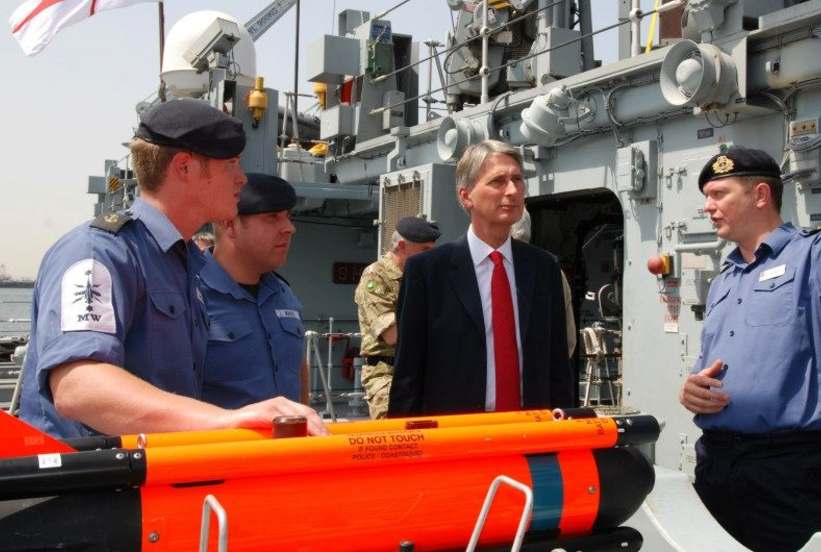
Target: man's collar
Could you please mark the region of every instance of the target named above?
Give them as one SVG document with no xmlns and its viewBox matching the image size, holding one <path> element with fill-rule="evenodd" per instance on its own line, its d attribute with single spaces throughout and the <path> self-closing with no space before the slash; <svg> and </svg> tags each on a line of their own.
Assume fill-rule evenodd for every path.
<svg viewBox="0 0 821 552">
<path fill-rule="evenodd" d="M 204 266 L 200 273 L 200 277 L 205 283 L 209 287 L 222 294 L 230 295 L 236 299 L 248 299 L 249 294 L 238 285 L 217 261 L 210 251 L 205 252 L 206 261 Z"/>
<path fill-rule="evenodd" d="M 494 251 L 499 251 L 508 262 L 513 263 L 512 249 L 511 244 L 511 239 L 509 236 L 506 240 L 498 249 L 495 249 L 480 239 L 475 233 L 471 224 L 467 232 L 467 238 L 470 254 L 475 268 L 482 262 Z"/>
<path fill-rule="evenodd" d="M 137 198 L 130 209 L 133 218 L 141 220 L 147 229 L 163 252 L 168 252 L 172 246 L 183 239 L 179 231 L 168 218 L 165 214 L 141 198 Z"/>
<path fill-rule="evenodd" d="M 777 256 L 783 249 L 797 231 L 797 229 L 790 223 L 788 222 L 783 224 L 768 234 L 762 242 L 762 245 L 765 244 L 769 247 L 773 254 Z"/>
<path fill-rule="evenodd" d="M 205 264 L 200 274 L 200 278 L 211 288 L 220 293 L 231 296 L 236 299 L 254 300 L 254 298 L 233 279 L 214 257 L 210 251 L 204 253 L 206 260 Z M 282 289 L 282 285 L 277 277 L 272 273 L 264 273 L 259 282 L 260 287 L 256 299 L 257 302 L 261 303 L 271 295 L 278 293 Z"/>
<path fill-rule="evenodd" d="M 768 249 L 773 256 L 777 256 L 791 239 L 797 231 L 791 222 L 786 222 L 769 233 L 762 241 L 755 252 L 756 260 L 760 260 L 766 253 Z M 739 247 L 736 247 L 728 256 L 726 261 L 738 266 L 745 266 L 748 264 L 742 255 Z"/>
<path fill-rule="evenodd" d="M 403 273 L 402 269 L 398 266 L 394 259 L 392 255 L 385 253 L 379 261 L 385 268 L 389 276 L 397 280 L 401 278 Z"/>
</svg>

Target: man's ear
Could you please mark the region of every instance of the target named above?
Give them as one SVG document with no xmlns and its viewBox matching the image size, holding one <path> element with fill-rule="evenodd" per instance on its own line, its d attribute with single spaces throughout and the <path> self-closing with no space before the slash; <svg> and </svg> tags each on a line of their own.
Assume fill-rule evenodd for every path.
<svg viewBox="0 0 821 552">
<path fill-rule="evenodd" d="M 213 223 L 219 228 L 219 234 L 224 235 L 232 239 L 236 238 L 236 226 L 238 223 L 238 217 L 224 221 L 217 222 Z"/>
<path fill-rule="evenodd" d="M 195 161 L 194 157 L 188 152 L 178 152 L 172 157 L 167 170 L 168 174 L 180 180 L 187 180 L 192 172 Z"/>
<path fill-rule="evenodd" d="M 772 191 L 769 185 L 764 182 L 760 182 L 754 185 L 753 192 L 756 207 L 762 208 L 768 205 L 773 205 Z"/>
<path fill-rule="evenodd" d="M 472 202 L 470 199 L 470 193 L 471 189 L 464 187 L 458 189 L 458 196 L 461 203 L 464 208 L 468 210 L 472 208 Z"/>
</svg>

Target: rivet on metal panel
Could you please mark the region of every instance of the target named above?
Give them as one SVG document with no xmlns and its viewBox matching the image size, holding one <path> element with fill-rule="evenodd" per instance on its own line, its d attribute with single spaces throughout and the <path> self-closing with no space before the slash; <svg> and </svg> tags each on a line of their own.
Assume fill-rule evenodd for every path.
<svg viewBox="0 0 821 552">
<path fill-rule="evenodd" d="M 160 537 L 158 533 L 156 532 L 152 532 L 148 535 L 148 539 L 150 543 L 154 543 L 158 542 Z"/>
</svg>

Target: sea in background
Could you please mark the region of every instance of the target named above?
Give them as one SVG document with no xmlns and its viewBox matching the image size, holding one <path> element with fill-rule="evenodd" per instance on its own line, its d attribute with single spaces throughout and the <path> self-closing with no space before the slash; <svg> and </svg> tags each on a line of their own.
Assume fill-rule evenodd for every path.
<svg viewBox="0 0 821 552">
<path fill-rule="evenodd" d="M 0 336 L 13 336 L 28 335 L 30 332 L 31 304 L 33 293 L 33 288 L 8 288 L 0 287 Z"/>
</svg>

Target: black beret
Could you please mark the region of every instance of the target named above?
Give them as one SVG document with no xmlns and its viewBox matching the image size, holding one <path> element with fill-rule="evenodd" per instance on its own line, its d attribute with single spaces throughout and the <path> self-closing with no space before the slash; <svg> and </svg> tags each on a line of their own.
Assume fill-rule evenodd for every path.
<svg viewBox="0 0 821 552">
<path fill-rule="evenodd" d="M 282 211 L 292 209 L 296 203 L 296 194 L 294 188 L 286 181 L 280 177 L 257 173 L 247 173 L 248 180 L 246 185 L 241 189 L 238 205 L 238 214 L 244 215 Z"/>
<path fill-rule="evenodd" d="M 781 179 L 781 170 L 777 162 L 768 154 L 761 150 L 748 148 L 740 146 L 732 146 L 726 152 L 715 155 L 706 163 L 699 176 L 698 182 L 699 190 L 703 192 L 704 185 L 710 181 L 730 177 L 755 176 L 777 178 Z"/>
<path fill-rule="evenodd" d="M 136 132 L 136 137 L 156 145 L 180 148 L 211 158 L 228 159 L 239 155 L 245 147 L 245 133 L 239 120 L 214 108 L 204 101 L 187 98 L 160 103 L 142 114 L 140 124 Z"/>
<path fill-rule="evenodd" d="M 405 240 L 416 243 L 423 243 L 436 241 L 440 237 L 441 233 L 437 225 L 417 217 L 404 217 L 397 222 L 396 226 L 396 230 Z"/>
</svg>

